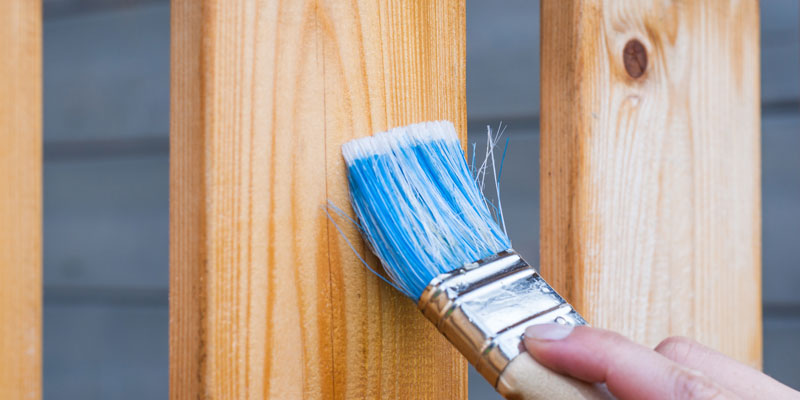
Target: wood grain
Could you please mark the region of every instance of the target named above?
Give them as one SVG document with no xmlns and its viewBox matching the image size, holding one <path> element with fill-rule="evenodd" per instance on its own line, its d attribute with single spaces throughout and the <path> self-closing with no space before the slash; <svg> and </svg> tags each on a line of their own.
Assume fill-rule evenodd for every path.
<svg viewBox="0 0 800 400">
<path fill-rule="evenodd" d="M 594 325 L 614 329 L 651 346 L 669 335 L 687 335 L 757 367 L 761 362 L 761 307 L 759 45 L 758 5 L 756 1 L 721 2 L 710 0 L 687 2 L 635 1 L 618 0 L 571 2 L 548 0 L 542 2 L 541 254 L 542 274 Z M 640 40 L 648 55 L 647 67 L 641 77 L 633 78 L 625 68 L 623 49 L 630 39 Z"/>
<path fill-rule="evenodd" d="M 463 1 L 382 1 L 364 0 L 349 2 L 326 0 L 321 2 L 320 19 L 324 51 L 328 197 L 336 204 L 345 205 L 349 202 L 344 165 L 339 147 L 346 141 L 398 126 L 429 120 L 447 119 L 453 121 L 462 138 L 466 140 L 465 47 L 465 8 Z M 466 361 L 422 315 L 414 303 L 383 283 L 364 268 L 331 225 L 329 229 L 332 288 L 335 398 L 363 398 L 454 399 L 467 397 Z M 344 232 L 351 238 L 358 238 L 358 233 L 351 227 Z M 356 249 L 362 254 L 370 253 L 362 243 Z M 378 265 L 374 258 L 369 258 L 373 265 Z"/>
<path fill-rule="evenodd" d="M 319 398 L 332 392 L 329 269 L 326 220 L 319 207 L 325 202 L 325 143 L 323 119 L 322 74 L 314 2 L 197 1 L 173 1 L 171 161 L 171 321 L 170 328 L 171 398 Z"/>
<path fill-rule="evenodd" d="M 29 0 L 0 1 L 0 128 L 0 318 L 0 399 L 41 399 L 41 317 L 42 281 L 41 277 L 42 249 L 42 96 L 42 43 L 41 2 Z"/>
<path fill-rule="evenodd" d="M 466 398 L 466 364 L 423 318 L 412 302 L 395 293 L 364 270 L 321 210 L 327 198 L 347 209 L 345 174 L 339 147 L 347 139 L 418 120 L 449 118 L 465 133 L 464 2 L 412 2 L 366 1 L 346 3 L 329 0 L 276 1 L 212 1 L 174 0 L 172 6 L 170 316 L 170 398 Z"/>
</svg>

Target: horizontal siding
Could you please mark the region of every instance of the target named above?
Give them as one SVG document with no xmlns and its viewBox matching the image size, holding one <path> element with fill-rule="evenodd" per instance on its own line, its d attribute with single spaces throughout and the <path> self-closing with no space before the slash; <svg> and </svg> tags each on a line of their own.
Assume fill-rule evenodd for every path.
<svg viewBox="0 0 800 400">
<path fill-rule="evenodd" d="M 768 116 L 764 118 L 762 126 L 762 207 L 763 299 L 768 306 L 774 304 L 778 305 L 795 304 L 800 305 L 800 253 L 797 249 L 800 239 L 800 115 L 793 114 L 789 116 Z M 800 382 L 800 359 L 798 359 L 797 377 Z M 796 337 L 800 339 L 800 330 Z"/>
<path fill-rule="evenodd" d="M 76 305 L 60 305 L 46 304 L 44 308 L 44 322 L 43 347 L 45 352 L 43 366 L 45 399 L 71 399 L 94 400 L 116 399 L 121 400 L 166 399 L 168 384 L 168 308 L 164 306 L 111 306 L 100 304 Z"/>
<path fill-rule="evenodd" d="M 52 141 L 98 139 L 104 140 L 159 136 L 168 137 L 169 124 L 169 4 L 156 4 L 112 12 L 82 14 L 66 18 L 46 20 L 43 28 L 44 62 L 44 140 Z"/>
<path fill-rule="evenodd" d="M 795 389 L 800 391 L 800 355 L 800 346 L 798 346 L 798 338 L 800 338 L 800 319 L 793 317 L 788 318 L 774 317 L 766 317 L 764 323 L 764 372 Z"/>
<path fill-rule="evenodd" d="M 800 15 L 800 2 L 782 0 L 774 1 L 760 1 L 761 23 L 761 52 L 762 74 L 761 80 L 762 90 L 762 102 L 768 104 L 784 103 L 788 102 L 796 105 L 800 99 L 800 32 L 798 22 Z"/>
<path fill-rule="evenodd" d="M 467 2 L 467 95 L 468 119 L 503 119 L 538 116 L 539 104 L 539 51 L 540 47 L 539 16 L 539 1 L 521 0 L 506 0 L 499 7 L 497 2 L 473 0 Z"/>
<path fill-rule="evenodd" d="M 168 154 L 148 156 L 75 159 L 45 162 L 44 173 L 44 287 L 70 288 L 115 287 L 148 288 L 168 288 L 169 174 Z"/>
</svg>

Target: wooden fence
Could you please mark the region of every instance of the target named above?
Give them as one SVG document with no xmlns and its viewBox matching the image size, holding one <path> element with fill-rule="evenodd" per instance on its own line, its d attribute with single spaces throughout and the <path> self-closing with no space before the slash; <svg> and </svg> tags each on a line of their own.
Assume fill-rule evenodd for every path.
<svg viewBox="0 0 800 400">
<path fill-rule="evenodd" d="M 345 178 L 339 147 L 344 141 L 399 125 L 430 119 L 450 119 L 466 139 L 465 1 L 382 0 L 215 1 L 172 0 L 172 31 L 170 177 L 170 398 L 467 398 L 466 363 L 407 300 L 365 271 L 319 208 L 328 200 L 347 205 Z M 752 365 L 761 364 L 759 90 L 758 4 L 754 1 L 723 3 L 708 0 L 676 5 L 653 1 L 598 0 L 577 2 L 542 0 L 541 130 L 541 262 L 543 274 L 596 326 L 612 328 L 650 345 L 671 334 L 689 335 Z M 0 220 L 0 398 L 41 397 L 41 4 L 32 0 L 8 0 L 0 8 Z"/>
</svg>

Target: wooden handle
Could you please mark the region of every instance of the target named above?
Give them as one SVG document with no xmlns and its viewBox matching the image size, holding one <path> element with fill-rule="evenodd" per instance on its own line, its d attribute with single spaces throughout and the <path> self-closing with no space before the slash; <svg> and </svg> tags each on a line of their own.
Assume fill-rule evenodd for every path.
<svg viewBox="0 0 800 400">
<path fill-rule="evenodd" d="M 552 371 L 536 362 L 528 353 L 522 353 L 513 359 L 503 372 L 498 381 L 496 389 L 505 398 L 511 400 L 525 400 L 594 399 L 615 399 L 608 391 L 604 385 L 590 384 Z"/>
</svg>

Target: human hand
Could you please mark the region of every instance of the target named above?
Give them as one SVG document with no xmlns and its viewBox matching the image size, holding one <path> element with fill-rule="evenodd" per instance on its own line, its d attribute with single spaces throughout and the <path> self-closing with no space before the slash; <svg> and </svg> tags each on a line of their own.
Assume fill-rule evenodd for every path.
<svg viewBox="0 0 800 400">
<path fill-rule="evenodd" d="M 738 362 L 718 352 L 687 338 L 671 337 L 661 342 L 654 350 L 635 343 L 617 333 L 587 326 L 575 327 L 557 324 L 545 324 L 528 327 L 525 333 L 524 343 L 529 353 L 541 364 L 555 371 L 587 382 L 604 383 L 612 394 L 621 400 L 640 399 L 800 399 L 800 393 L 784 385 L 759 371 Z"/>
</svg>

